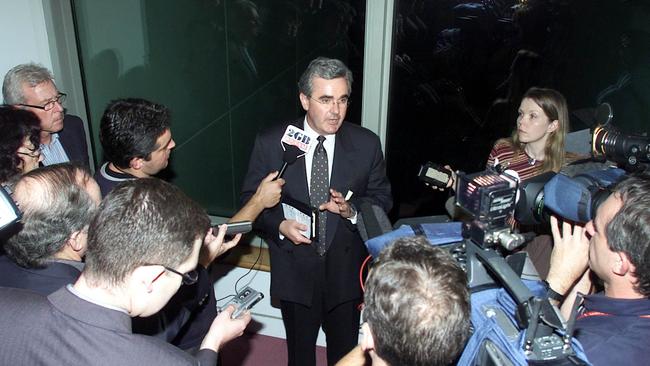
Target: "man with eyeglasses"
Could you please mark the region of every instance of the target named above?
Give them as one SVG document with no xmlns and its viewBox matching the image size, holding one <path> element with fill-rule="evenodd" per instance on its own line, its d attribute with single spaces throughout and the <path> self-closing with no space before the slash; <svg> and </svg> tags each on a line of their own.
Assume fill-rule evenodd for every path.
<svg viewBox="0 0 650 366">
<path fill-rule="evenodd" d="M 58 163 L 71 162 L 76 162 L 89 167 L 92 165 L 88 153 L 84 124 L 79 117 L 65 114 L 63 103 L 66 98 L 66 94 L 60 92 L 54 82 L 54 77 L 48 69 L 36 64 L 30 63 L 16 66 L 6 73 L 2 88 L 4 103 L 19 108 L 27 109 L 35 113 L 39 119 L 41 128 L 40 139 L 40 147 L 43 158 L 42 164 L 46 166 Z"/>
<path fill-rule="evenodd" d="M 67 163 L 47 166 L 23 175 L 16 184 L 13 197 L 23 213 L 20 226 L 10 234 L 4 246 L 7 256 L 0 256 L 0 286 L 27 289 L 46 296 L 66 285 L 76 281 L 84 267 L 84 257 L 87 247 L 87 227 L 101 199 L 98 185 L 85 168 Z M 152 335 L 172 343 L 184 349 L 192 350 L 199 346 L 216 314 L 216 302 L 208 269 L 213 261 L 231 247 L 213 247 L 207 242 L 200 250 L 199 265 L 191 275 L 184 275 L 184 284 L 158 315 L 151 317 L 134 319 L 133 329 L 136 333 Z M 234 216 L 234 220 L 252 220 L 265 206 L 277 203 L 283 181 L 279 180 L 270 185 L 263 185 L 250 204 L 243 208 Z"/>
<path fill-rule="evenodd" d="M 319 210 L 318 227 L 311 239 L 301 234 L 308 228 L 294 220 L 286 220 L 280 204 L 263 212 L 256 221 L 257 228 L 264 232 L 269 245 L 271 264 L 271 296 L 279 299 L 287 338 L 289 365 L 315 366 L 315 344 L 321 324 L 326 334 L 328 363 L 333 364 L 357 344 L 360 312 L 358 308 L 362 295 L 358 277 L 362 262 L 368 254 L 356 227 L 357 209 L 363 203 L 374 204 L 388 211 L 392 205 L 390 185 L 385 174 L 385 165 L 379 138 L 369 130 L 344 121 L 351 92 L 352 74 L 342 61 L 319 57 L 310 63 L 298 82 L 299 100 L 307 115 L 290 123 L 302 129 L 314 142 L 313 147 L 304 158 L 287 167 L 284 176 L 283 194 Z M 242 201 L 247 202 L 253 195 L 257 186 L 269 171 L 283 164 L 283 152 L 280 142 L 288 123 L 283 123 L 260 133 L 255 143 L 242 191 Z"/>
<path fill-rule="evenodd" d="M 166 106 L 139 98 L 125 98 L 111 101 L 106 108 L 100 122 L 100 139 L 106 161 L 94 174 L 104 197 L 120 183 L 154 176 L 167 167 L 171 151 L 175 146 L 170 127 L 171 122 L 170 113 Z M 170 307 L 195 303 L 181 329 L 167 327 L 166 331 L 175 344 L 183 348 L 194 348 L 207 331 L 211 320 L 216 316 L 216 301 L 209 274 L 207 270 L 215 257 L 209 256 L 200 256 L 200 273 L 197 285 L 193 287 L 197 292 L 188 292 L 183 287 L 184 301 L 172 300 L 166 309 Z M 230 221 L 239 221 L 254 220 L 260 212 L 269 207 L 276 205 L 279 201 L 284 180 L 272 180 L 277 173 L 271 172 L 258 186 L 253 199 L 232 217 Z M 183 297 L 180 293 L 177 298 Z"/>
<path fill-rule="evenodd" d="M 101 204 L 88 229 L 88 245 L 85 268 L 77 281 L 62 288 L 46 297 L 19 289 L 0 288 L 0 365 L 38 364 L 43 365 L 214 365 L 220 348 L 226 343 L 242 334 L 251 317 L 247 312 L 238 319 L 230 319 L 235 307 L 229 306 L 212 321 L 208 332 L 201 342 L 196 358 L 157 338 L 134 334 L 131 329 L 131 317 L 147 317 L 158 312 L 178 290 L 182 282 L 190 283 L 196 280 L 194 270 L 205 242 L 216 251 L 224 251 L 236 244 L 241 234 L 228 242 L 224 242 L 225 226 L 213 237 L 210 227 L 210 221 L 204 210 L 175 187 L 159 179 L 140 179 L 127 182 L 111 192 Z"/>
</svg>

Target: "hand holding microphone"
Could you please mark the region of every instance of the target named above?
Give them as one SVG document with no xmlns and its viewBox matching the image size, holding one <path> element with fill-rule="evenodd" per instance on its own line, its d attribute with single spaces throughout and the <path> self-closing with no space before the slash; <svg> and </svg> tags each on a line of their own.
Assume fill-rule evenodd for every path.
<svg viewBox="0 0 650 366">
<path fill-rule="evenodd" d="M 255 194 L 251 199 L 256 199 L 261 207 L 266 208 L 271 208 L 278 204 L 281 198 L 282 192 L 282 187 L 285 183 L 285 180 L 279 177 L 281 173 L 275 172 L 271 172 L 259 184 Z"/>
</svg>

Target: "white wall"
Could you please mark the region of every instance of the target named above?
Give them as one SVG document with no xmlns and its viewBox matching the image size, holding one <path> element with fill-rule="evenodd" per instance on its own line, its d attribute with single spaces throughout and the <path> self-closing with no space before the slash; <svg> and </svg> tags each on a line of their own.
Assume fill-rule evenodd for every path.
<svg viewBox="0 0 650 366">
<path fill-rule="evenodd" d="M 5 73 L 14 66 L 22 63 L 31 62 L 39 63 L 51 70 L 52 62 L 49 48 L 42 0 L 0 0 L 0 78 L 4 78 Z"/>
</svg>

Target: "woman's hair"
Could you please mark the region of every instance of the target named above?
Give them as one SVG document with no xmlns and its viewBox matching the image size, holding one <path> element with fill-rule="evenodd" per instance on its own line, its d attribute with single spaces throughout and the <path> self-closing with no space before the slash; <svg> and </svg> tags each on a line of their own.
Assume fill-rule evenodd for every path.
<svg viewBox="0 0 650 366">
<path fill-rule="evenodd" d="M 545 158 L 542 167 L 543 171 L 553 171 L 558 172 L 562 167 L 564 163 L 565 153 L 565 139 L 569 129 L 569 120 L 567 103 L 563 95 L 556 90 L 543 88 L 532 87 L 523 95 L 522 100 L 527 98 L 532 100 L 540 107 L 551 122 L 557 119 L 559 127 L 550 133 L 546 141 L 545 154 Z M 511 141 L 514 148 L 519 151 L 523 150 L 524 144 L 519 141 L 517 129 L 512 132 Z"/>
<path fill-rule="evenodd" d="M 5 182 L 15 175 L 21 172 L 20 168 L 22 161 L 17 153 L 18 149 L 23 145 L 25 138 L 29 139 L 36 149 L 40 144 L 40 123 L 38 117 L 33 113 L 28 111 L 7 106 L 0 106 L 0 182 Z"/>
</svg>

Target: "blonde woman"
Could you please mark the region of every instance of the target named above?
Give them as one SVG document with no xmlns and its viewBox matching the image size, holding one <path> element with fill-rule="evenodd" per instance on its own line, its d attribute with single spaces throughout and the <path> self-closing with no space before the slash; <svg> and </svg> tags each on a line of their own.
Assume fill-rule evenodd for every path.
<svg viewBox="0 0 650 366">
<path fill-rule="evenodd" d="M 522 181 L 548 171 L 559 172 L 565 162 L 565 140 L 569 127 L 568 109 L 565 98 L 556 90 L 533 87 L 524 94 L 518 111 L 517 124 L 510 138 L 497 140 L 488 158 L 488 166 L 500 164 L 517 173 Z"/>
<path fill-rule="evenodd" d="M 569 161 L 578 157 L 568 157 L 565 151 L 565 139 L 569 129 L 568 107 L 565 98 L 557 90 L 533 87 L 525 93 L 519 106 L 516 127 L 509 138 L 499 139 L 494 145 L 487 160 L 487 166 L 494 166 L 499 164 L 507 170 L 516 172 L 521 181 L 526 180 L 549 171 L 559 172 L 562 167 Z M 524 248 L 533 262 L 539 273 L 540 277 L 544 279 L 548 272 L 552 247 L 552 239 L 549 234 L 539 235 Z M 454 187 L 456 177 L 454 173 L 447 187 Z M 530 231 L 539 232 L 541 228 L 520 228 L 524 231 Z M 454 208 L 448 204 L 448 211 L 453 212 Z M 513 226 L 518 226 L 517 222 L 512 222 Z M 542 228 L 542 232 L 548 231 Z"/>
</svg>

